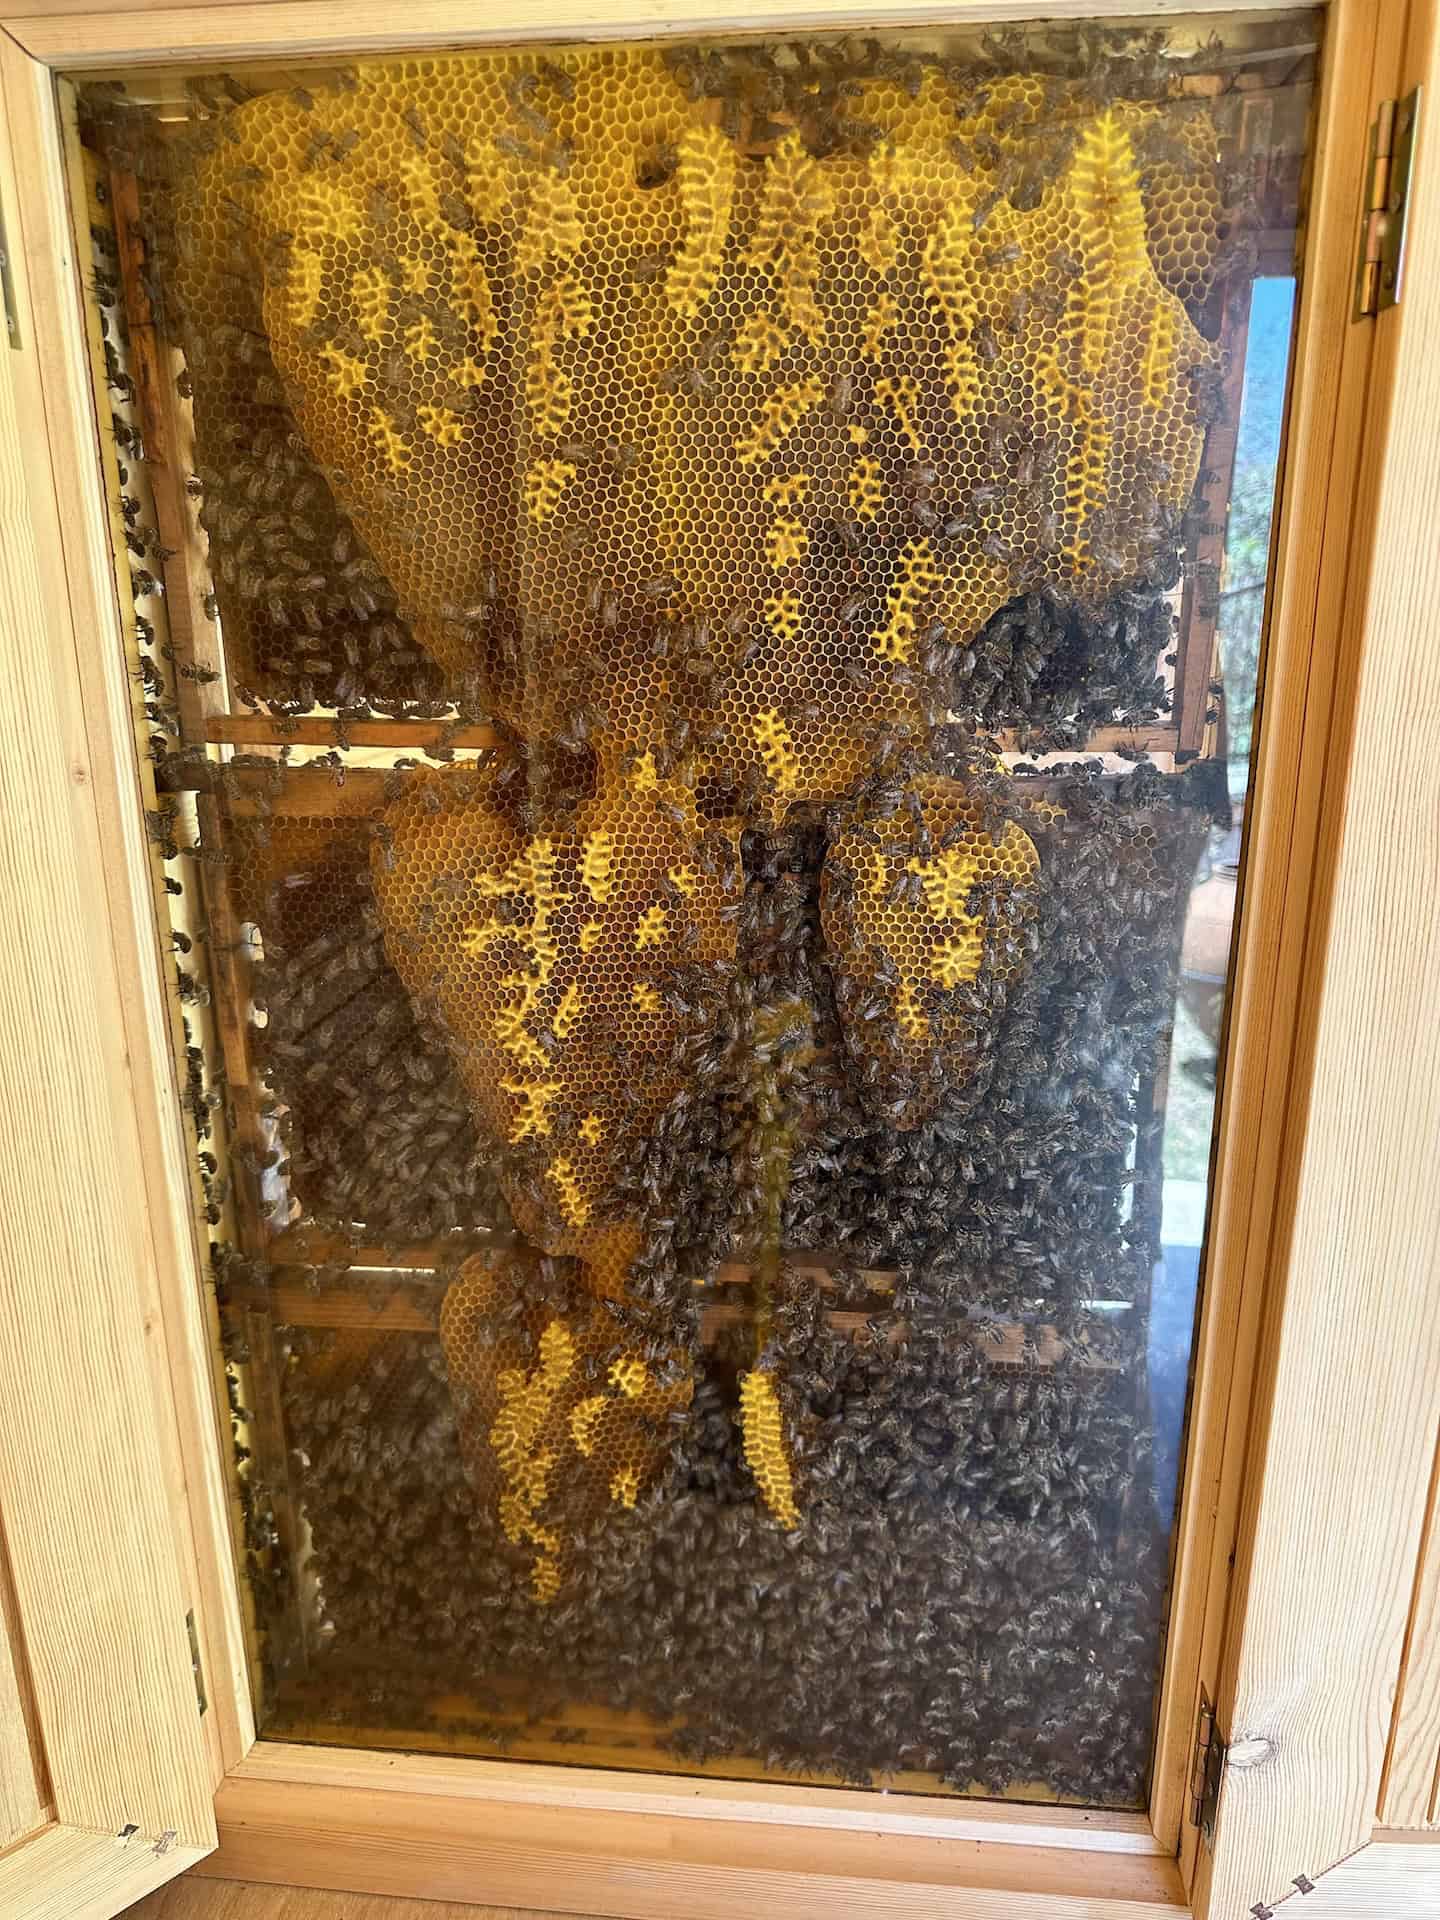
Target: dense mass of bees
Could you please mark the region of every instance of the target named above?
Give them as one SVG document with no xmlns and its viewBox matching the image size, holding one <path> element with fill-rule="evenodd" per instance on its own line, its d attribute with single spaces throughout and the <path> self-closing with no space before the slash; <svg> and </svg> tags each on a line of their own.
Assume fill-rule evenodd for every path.
<svg viewBox="0 0 1440 1920">
<path fill-rule="evenodd" d="M 678 1354 L 695 1365 L 682 1420 L 653 1422 L 665 1467 L 618 1524 L 576 1482 L 556 1487 L 547 1518 L 569 1540 L 568 1576 L 550 1606 L 532 1604 L 533 1554 L 466 1497 L 460 1451 L 471 1412 L 440 1339 L 367 1340 L 354 1384 L 342 1394 L 320 1384 L 334 1335 L 294 1331 L 286 1401 L 336 1659 L 291 1693 L 294 1719 L 367 1740 L 394 1726 L 493 1749 L 545 1740 L 592 1705 L 653 1715 L 677 1764 L 758 1756 L 768 1767 L 864 1781 L 910 1769 L 963 1789 L 1022 1790 L 1133 1804 L 1143 1793 L 1166 1557 L 1154 1516 L 1144 1357 L 1160 1185 L 1148 1091 L 1172 1013 L 1179 923 L 1205 814 L 1145 771 L 1118 785 L 1072 774 L 1045 788 L 1066 810 L 1029 830 L 1040 857 L 1034 967 L 998 988 L 968 1081 L 907 1132 L 874 1115 L 846 1063 L 813 880 L 817 827 L 769 833 L 749 844 L 738 962 L 685 1046 L 688 1075 L 638 1155 L 629 1182 L 651 1225 L 631 1270 L 632 1304 L 615 1304 L 618 1341 L 661 1379 Z M 811 995 L 818 1044 L 788 1086 L 785 1104 L 802 1117 L 774 1239 L 790 1250 L 772 1273 L 763 1371 L 754 1364 L 766 1213 L 763 1139 L 735 1118 L 755 1029 L 783 983 Z M 487 1282 L 507 1368 L 542 1373 L 544 1328 L 578 1312 L 574 1273 L 563 1259 L 520 1273 L 506 1261 Z M 765 1465 L 737 1417 L 745 1379 L 769 1379 L 787 1431 L 786 1464 L 797 1524 L 780 1525 L 784 1488 L 755 1489 Z M 752 1276 L 746 1307 L 702 1344 L 701 1319 L 736 1288 L 692 1285 L 740 1253 Z M 804 1269 L 805 1250 L 841 1247 L 846 1263 L 822 1290 Z M 835 1324 L 834 1302 L 869 1309 L 858 1325 Z M 866 1280 L 875 1270 L 899 1276 L 877 1295 Z"/>
<path fill-rule="evenodd" d="M 423 1687 L 526 1688 L 532 1719 L 568 1698 L 645 1709 L 691 1759 L 756 1752 L 776 1767 L 1135 1798 L 1143 1775 L 1164 1556 L 1146 1507 L 1145 1302 L 1159 1241 L 1152 1083 L 1163 1068 L 1182 914 L 1212 791 L 1203 776 L 1073 762 L 1024 777 L 998 748 L 1062 749 L 1165 712 L 1182 537 L 1219 388 L 1211 293 L 1243 228 L 1210 110 L 1176 111 L 1162 39 L 1118 31 L 1064 44 L 1012 35 L 945 56 L 912 41 L 496 52 L 382 61 L 290 87 L 202 86 L 191 127 L 162 141 L 104 96 L 94 110 L 144 185 L 158 306 L 189 365 L 199 497 L 233 696 L 277 721 L 334 712 L 333 809 L 291 808 L 281 766 L 262 790 L 211 764 L 237 921 L 252 926 L 266 1207 L 332 1233 L 331 1283 L 361 1247 L 454 1236 L 433 1337 L 288 1335 L 282 1391 L 329 1653 L 297 1687 L 313 1712 L 421 1724 Z M 496 749 L 377 773 L 349 765 L 347 728 L 373 713 L 490 722 Z M 270 1277 L 263 1244 L 221 1255 L 223 1284 Z M 826 1290 L 795 1263 L 809 1250 L 831 1262 Z"/>
</svg>

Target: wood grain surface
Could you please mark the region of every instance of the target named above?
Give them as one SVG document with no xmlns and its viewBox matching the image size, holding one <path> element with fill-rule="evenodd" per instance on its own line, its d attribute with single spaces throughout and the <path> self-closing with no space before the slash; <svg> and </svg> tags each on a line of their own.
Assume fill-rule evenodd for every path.
<svg viewBox="0 0 1440 1920">
<path fill-rule="evenodd" d="M 128 1910 L 129 1920 L 546 1920 L 534 1910 L 314 1890 L 201 1879 L 188 1875 L 144 1899 Z M 580 1916 L 580 1920 L 600 1920 L 600 1916 Z"/>
<path fill-rule="evenodd" d="M 1219 1716 L 1231 1749 L 1213 1858 L 1203 1855 L 1195 1884 L 1197 1913 L 1225 1920 L 1276 1901 L 1366 1842 L 1373 1824 L 1440 1414 L 1440 1184 L 1440 1024 L 1433 1013 L 1440 988 L 1440 756 L 1429 750 L 1440 722 L 1440 169 L 1434 144 L 1413 181 L 1406 297 L 1375 324 L 1377 356 L 1365 416 L 1342 634 L 1342 684 L 1356 687 L 1353 709 L 1337 716 L 1319 872 L 1333 877 L 1314 902 L 1292 1121 L 1280 1175 L 1272 1280 L 1267 1299 Z M 1423 80 L 1433 110 L 1437 79 L 1434 0 L 1415 0 L 1399 92 Z"/>
<path fill-rule="evenodd" d="M 173 1460 L 162 1441 L 156 1323 L 144 1310 L 144 1286 L 155 1265 L 135 1121 L 136 1094 L 109 923 L 92 759 L 67 583 L 67 553 L 52 464 L 48 402 L 34 350 L 0 354 L 0 942 L 0 1109 L 6 1118 L 0 1182 L 0 1507 L 57 1814 L 63 1826 L 113 1838 L 127 1824 L 167 1850 L 209 1844 L 214 1820 L 191 1671 L 171 1506 Z M 23 338 L 34 342 L 47 325 L 44 291 L 69 271 L 68 221 L 37 231 L 37 217 L 52 206 L 38 173 L 45 156 L 20 134 L 35 97 L 11 47 L 2 64 L 6 115 L 0 122 L 0 193 L 5 196 Z"/>
</svg>

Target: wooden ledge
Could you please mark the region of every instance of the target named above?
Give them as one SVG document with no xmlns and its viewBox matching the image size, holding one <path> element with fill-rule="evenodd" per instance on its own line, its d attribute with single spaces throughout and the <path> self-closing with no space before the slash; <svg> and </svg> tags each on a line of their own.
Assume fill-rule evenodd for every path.
<svg viewBox="0 0 1440 1920">
<path fill-rule="evenodd" d="M 199 1871 L 221 1878 L 620 1916 L 630 1920 L 733 1920 L 736 1914 L 784 1914 L 787 1920 L 835 1920 L 835 1915 L 996 1920 L 1176 1920 L 1187 1911 L 1176 1864 L 1156 1855 L 976 1839 L 969 1821 L 956 1837 L 811 1827 L 798 1807 L 792 1819 L 697 1819 L 654 1812 L 480 1801 L 472 1797 L 251 1778 L 243 1767 L 224 1782 L 215 1800 L 220 1846 Z M 556 1795 L 563 1795 L 563 1770 L 554 1767 Z"/>
</svg>

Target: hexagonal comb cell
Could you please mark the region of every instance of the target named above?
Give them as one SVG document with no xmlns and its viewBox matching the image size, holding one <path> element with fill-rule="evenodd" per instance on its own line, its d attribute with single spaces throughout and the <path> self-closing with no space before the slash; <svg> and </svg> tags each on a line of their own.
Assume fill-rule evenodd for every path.
<svg viewBox="0 0 1440 1920">
<path fill-rule="evenodd" d="M 747 107 L 717 124 L 685 63 L 646 49 L 568 51 L 542 68 L 521 52 L 362 64 L 348 92 L 262 95 L 228 115 L 226 137 L 182 185 L 177 289 L 197 336 L 236 325 L 237 261 L 248 262 L 264 390 L 289 408 L 345 522 L 335 548 L 359 582 L 378 571 L 424 653 L 522 738 L 607 734 L 632 751 L 700 749 L 724 783 L 746 785 L 772 808 L 833 797 L 865 769 L 865 733 L 881 723 L 923 733 L 929 680 L 1021 589 L 1098 606 L 1117 581 L 1163 575 L 1201 455 L 1195 388 L 1218 364 L 1192 318 L 1219 243 L 1214 132 L 1200 115 L 1171 135 L 1160 106 L 1067 100 L 1054 138 L 1055 90 L 1034 78 L 1002 81 L 972 113 L 939 63 L 900 80 L 859 64 L 846 77 L 844 127 L 818 126 L 796 81 L 786 123 Z M 238 598 L 310 602 L 302 537 L 277 525 L 278 549 Z M 746 56 L 713 55 L 743 95 Z M 336 649 L 298 634 L 296 648 L 321 661 Z M 268 522 L 262 513 L 246 529 L 258 556 Z"/>
<path fill-rule="evenodd" d="M 911 1129 L 933 1109 L 945 1087 L 962 1083 L 972 1056 L 976 1027 L 999 1011 L 996 999 L 970 991 L 984 969 L 986 987 L 998 987 L 1025 965 L 1028 889 L 1038 875 L 1040 859 L 1035 843 L 1015 820 L 986 821 L 980 799 L 964 783 L 939 776 L 920 776 L 905 789 L 905 804 L 889 816 L 850 828 L 835 840 L 827 857 L 822 895 L 822 925 L 834 958 L 838 1007 L 847 1044 L 860 1063 L 862 1082 L 894 1125 Z M 881 1068 L 878 1077 L 865 1072 L 867 1064 Z"/>
<path fill-rule="evenodd" d="M 680 972 L 734 962 L 741 827 L 862 791 L 880 743 L 923 757 L 930 727 L 970 683 L 984 724 L 1027 723 L 1031 690 L 1044 685 L 1047 723 L 1076 734 L 1088 675 L 1104 677 L 1112 711 L 1154 711 L 1167 618 L 1138 622 L 1141 643 L 1101 656 L 1097 639 L 1118 582 L 1152 609 L 1174 576 L 1177 528 L 1202 456 L 1200 393 L 1218 355 L 1194 324 L 1219 242 L 1214 133 L 1200 116 L 1167 141 L 1162 109 L 1143 100 L 1085 101 L 1026 74 L 968 93 L 942 61 L 847 53 L 826 87 L 799 59 L 621 49 L 456 55 L 365 64 L 333 92 L 267 92 L 237 108 L 179 193 L 176 285 L 193 333 L 229 341 L 226 399 L 201 369 L 196 405 L 233 437 L 250 416 L 232 403 L 245 380 L 297 423 L 259 458 L 286 472 L 303 456 L 323 478 L 328 568 L 306 573 L 306 530 L 254 515 L 250 576 L 231 549 L 221 580 L 243 606 L 301 613 L 296 655 L 340 693 L 365 677 L 355 646 L 327 665 L 326 573 L 338 568 L 375 617 L 397 616 L 452 692 L 516 742 L 489 765 L 412 779 L 383 816 L 372 849 L 373 898 L 390 964 L 449 1051 L 516 1221 L 545 1253 L 575 1257 L 589 1293 L 623 1300 L 642 1225 L 616 1197 L 636 1144 L 679 1089 Z M 903 816 L 854 823 L 831 847 L 821 913 L 846 1045 L 866 1090 L 899 1125 L 914 1128 L 967 1073 L 977 1034 L 1025 957 L 1027 894 L 1040 858 L 1021 824 L 992 825 L 962 786 L 922 773 Z M 746 1419 L 773 1512 L 794 1514 L 778 1410 L 756 1372 Z M 538 1432 L 569 1353 L 559 1322 L 526 1379 Z M 542 777 L 542 750 L 566 755 L 573 777 L 562 805 Z M 1007 667 L 991 671 L 1007 610 L 1024 605 Z"/>
<path fill-rule="evenodd" d="M 668 1458 L 672 1416 L 685 1413 L 694 1389 L 689 1358 L 676 1352 L 657 1362 L 632 1344 L 603 1305 L 566 1277 L 574 1263 L 551 1262 L 546 1288 L 536 1288 L 538 1256 L 522 1251 L 475 1256 L 464 1264 L 445 1295 L 439 1327 L 468 1471 L 481 1497 L 494 1506 L 505 1539 L 527 1557 L 533 1596 L 543 1604 L 553 1600 L 562 1582 L 570 1532 L 614 1511 L 630 1511 Z"/>
<path fill-rule="evenodd" d="M 670 1053 L 683 1024 L 670 992 L 674 966 L 734 959 L 735 932 L 724 901 L 738 886 L 737 828 L 703 824 L 688 786 L 658 779 L 649 760 L 579 803 L 565 831 L 527 833 L 513 815 L 514 783 L 501 762 L 417 777 L 387 813 L 373 858 L 375 895 L 393 964 L 414 997 L 425 1002 L 447 1036 L 518 1223 L 547 1252 L 581 1256 L 598 1292 L 623 1291 L 625 1252 L 634 1230 L 614 1217 L 612 1188 L 624 1154 L 679 1085 Z"/>
<path fill-rule="evenodd" d="M 288 1160 L 290 1204 L 405 1309 L 353 1328 L 327 1274 L 283 1282 L 297 1317 L 323 1303 L 282 1381 L 321 1601 L 339 1649 L 378 1641 L 381 1693 L 404 1651 L 490 1684 L 685 1719 L 685 1754 L 766 1753 L 774 1766 L 928 1768 L 956 1787 L 1140 1777 L 1164 1556 L 1146 1519 L 1145 1290 L 1160 1258 L 1153 1082 L 1174 1003 L 1176 927 L 1203 831 L 1200 782 L 1086 760 L 1028 782 L 1003 771 L 1008 749 L 1084 753 L 1165 715 L 1176 683 L 1174 604 L 1226 353 L 1214 336 L 1236 238 L 1234 123 L 1247 63 L 1198 85 L 1150 32 L 1037 30 L 715 46 L 546 47 L 376 60 L 257 92 L 219 81 L 179 153 L 156 253 L 193 382 L 199 491 L 232 692 L 284 744 L 336 736 L 309 813 L 276 769 L 270 805 L 227 817 L 235 913 L 261 929 L 253 1057 Z M 488 722 L 493 751 L 438 770 L 393 762 L 419 737 L 376 717 Z"/>
</svg>

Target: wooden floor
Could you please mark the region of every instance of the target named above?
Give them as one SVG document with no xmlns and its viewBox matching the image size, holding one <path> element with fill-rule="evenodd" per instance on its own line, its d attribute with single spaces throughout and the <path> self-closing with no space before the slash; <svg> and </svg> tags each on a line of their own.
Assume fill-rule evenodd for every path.
<svg viewBox="0 0 1440 1920">
<path fill-rule="evenodd" d="M 526 1910 L 290 1888 L 280 1888 L 184 1877 L 128 1909 L 130 1920 L 546 1920 L 546 1916 Z M 599 1920 L 599 1916 L 581 1916 L 578 1920 Z"/>
</svg>

